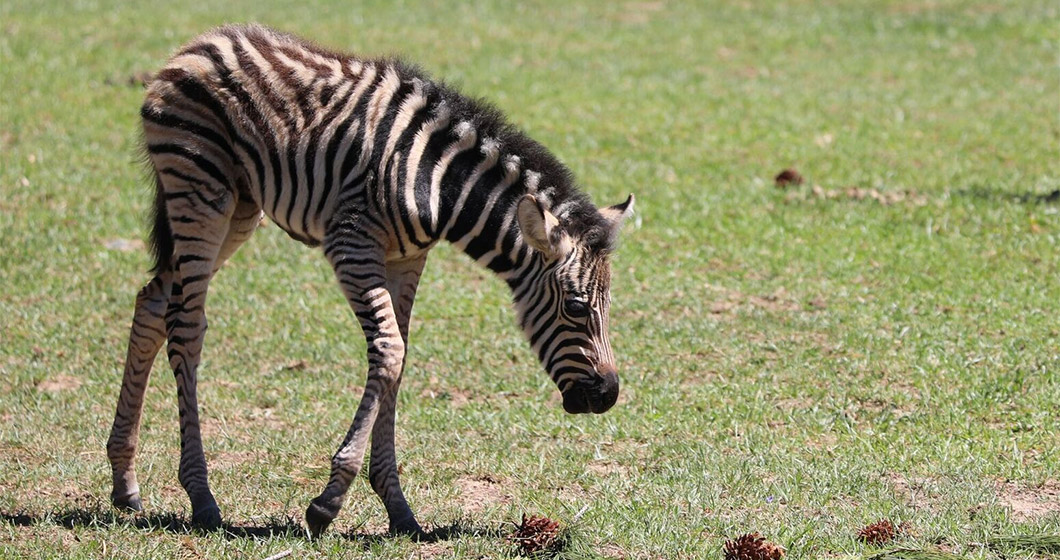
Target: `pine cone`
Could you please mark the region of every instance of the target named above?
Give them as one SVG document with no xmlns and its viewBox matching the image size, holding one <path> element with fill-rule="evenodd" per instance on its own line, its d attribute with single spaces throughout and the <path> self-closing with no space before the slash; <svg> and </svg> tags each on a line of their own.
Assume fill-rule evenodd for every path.
<svg viewBox="0 0 1060 560">
<path fill-rule="evenodd" d="M 781 560 L 785 554 L 785 549 L 766 540 L 756 532 L 741 536 L 733 540 L 727 541 L 724 546 L 724 560 Z"/>
<path fill-rule="evenodd" d="M 804 180 L 800 173 L 791 167 L 780 172 L 775 178 L 775 187 L 782 189 L 790 185 L 794 185 L 797 186 L 802 184 Z"/>
<path fill-rule="evenodd" d="M 896 538 L 899 532 L 899 528 L 897 527 L 889 520 L 884 519 L 869 525 L 861 529 L 858 534 L 858 539 L 867 544 L 877 546 L 891 542 Z"/>
<path fill-rule="evenodd" d="M 513 534 L 509 537 L 510 541 L 516 544 L 524 555 L 531 555 L 556 548 L 559 543 L 559 523 L 545 517 L 531 516 L 528 519 L 524 512 L 522 521 Z"/>
</svg>

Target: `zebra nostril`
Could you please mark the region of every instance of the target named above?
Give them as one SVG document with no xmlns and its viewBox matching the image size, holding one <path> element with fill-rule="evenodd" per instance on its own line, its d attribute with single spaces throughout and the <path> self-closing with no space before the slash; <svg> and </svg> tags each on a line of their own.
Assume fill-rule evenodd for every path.
<svg viewBox="0 0 1060 560">
<path fill-rule="evenodd" d="M 599 377 L 595 384 L 593 397 L 590 401 L 590 407 L 593 413 L 601 413 L 605 412 L 613 406 L 617 401 L 619 393 L 619 378 L 613 366 L 597 367 Z"/>
</svg>

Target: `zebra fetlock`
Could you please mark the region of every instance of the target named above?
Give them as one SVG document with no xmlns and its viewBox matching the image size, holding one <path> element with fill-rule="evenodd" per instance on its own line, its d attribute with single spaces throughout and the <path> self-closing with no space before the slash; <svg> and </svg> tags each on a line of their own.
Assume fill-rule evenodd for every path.
<svg viewBox="0 0 1060 560">
<path fill-rule="evenodd" d="M 321 248 L 366 338 L 367 375 L 364 391 L 350 427 L 332 459 L 330 479 L 305 512 L 311 534 L 318 535 L 335 519 L 371 445 L 370 484 L 386 507 L 392 532 L 422 536 L 422 531 L 401 489 L 394 446 L 396 397 L 404 370 L 410 317 L 427 254 L 436 243 L 447 240 L 509 285 L 519 324 L 536 355 L 562 394 L 563 408 L 570 413 L 603 413 L 617 403 L 619 382 L 608 334 L 611 258 L 622 223 L 633 211 L 633 195 L 619 205 L 598 209 L 575 185 L 571 173 L 541 146 L 507 123 L 497 110 L 430 79 L 417 68 L 396 60 L 364 58 L 332 52 L 262 26 L 223 26 L 190 42 L 176 53 L 150 83 L 141 112 L 147 152 L 156 180 L 152 242 L 156 276 L 137 300 L 120 395 L 107 450 L 114 476 L 113 502 L 119 507 L 141 508 L 134 462 L 143 396 L 152 361 L 164 340 L 177 383 L 181 438 L 180 480 L 192 503 L 192 522 L 207 529 L 221 526 L 220 512 L 209 489 L 196 395 L 197 371 L 206 323 L 204 304 L 211 277 L 253 232 L 262 214 L 294 239 Z"/>
</svg>

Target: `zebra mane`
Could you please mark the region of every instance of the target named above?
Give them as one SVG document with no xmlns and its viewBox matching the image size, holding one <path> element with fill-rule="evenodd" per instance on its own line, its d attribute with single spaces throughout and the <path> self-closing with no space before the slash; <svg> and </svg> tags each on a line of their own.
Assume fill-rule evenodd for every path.
<svg viewBox="0 0 1060 560">
<path fill-rule="evenodd" d="M 614 240 L 609 226 L 587 194 L 577 188 L 573 173 L 545 147 L 508 121 L 504 114 L 488 99 L 467 96 L 445 81 L 433 78 L 418 66 L 398 58 L 382 59 L 395 67 L 403 77 L 417 78 L 431 84 L 452 111 L 455 120 L 469 122 L 478 132 L 480 137 L 496 138 L 503 152 L 519 156 L 524 169 L 540 175 L 538 194 L 546 204 L 547 208 L 557 216 L 561 228 L 574 238 L 579 240 L 593 253 L 606 253 L 613 250 Z"/>
</svg>

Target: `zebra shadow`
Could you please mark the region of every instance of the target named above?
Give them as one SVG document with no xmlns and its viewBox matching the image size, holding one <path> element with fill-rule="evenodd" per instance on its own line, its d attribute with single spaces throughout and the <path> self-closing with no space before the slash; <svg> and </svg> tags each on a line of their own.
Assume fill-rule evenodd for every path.
<svg viewBox="0 0 1060 560">
<path fill-rule="evenodd" d="M 181 514 L 164 512 L 152 514 L 122 514 L 109 508 L 97 507 L 73 507 L 35 515 L 22 512 L 0 511 L 0 521 L 8 525 L 24 527 L 51 524 L 69 529 L 82 528 L 99 528 L 134 527 L 138 529 L 162 531 L 178 534 L 193 534 L 202 532 L 192 526 L 188 518 Z M 257 524 L 226 523 L 216 532 L 228 540 L 273 538 L 294 539 L 309 539 L 308 532 L 300 520 L 285 516 L 281 518 L 269 519 Z M 476 526 L 465 519 L 459 519 L 449 524 L 433 528 L 420 537 L 419 542 L 433 542 L 453 540 L 465 536 L 482 536 L 503 538 L 505 533 L 499 528 L 488 528 Z M 341 538 L 362 544 L 366 547 L 400 537 L 384 533 L 363 533 L 356 527 L 344 533 L 335 533 Z"/>
<path fill-rule="evenodd" d="M 1047 192 L 1021 191 L 1010 191 L 1003 189 L 978 185 L 953 191 L 953 196 L 980 200 L 1030 205 L 1047 204 L 1060 204 L 1060 188 Z"/>
</svg>

